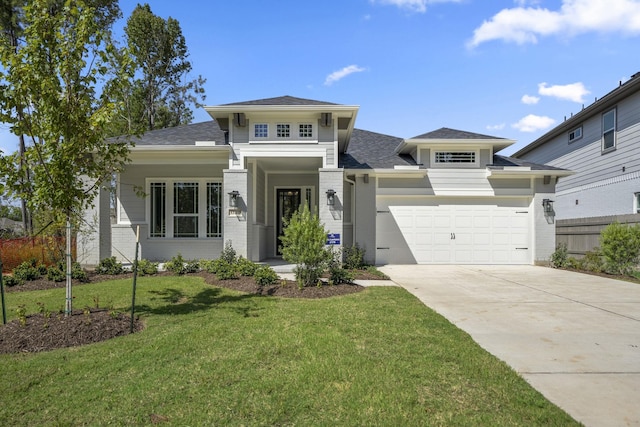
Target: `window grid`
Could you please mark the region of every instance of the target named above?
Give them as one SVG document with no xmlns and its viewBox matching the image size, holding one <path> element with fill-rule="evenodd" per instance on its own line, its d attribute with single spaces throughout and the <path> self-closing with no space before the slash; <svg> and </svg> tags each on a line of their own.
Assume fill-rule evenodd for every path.
<svg viewBox="0 0 640 427">
<path fill-rule="evenodd" d="M 312 124 L 299 124 L 299 138 L 312 138 L 313 136 L 313 128 Z"/>
<path fill-rule="evenodd" d="M 290 124 L 277 124 L 276 127 L 276 136 L 279 138 L 289 138 L 290 136 Z"/>
<path fill-rule="evenodd" d="M 475 163 L 476 159 L 476 153 L 472 151 L 468 152 L 435 152 L 435 163 Z"/>
<path fill-rule="evenodd" d="M 194 182 L 176 182 L 174 185 L 174 237 L 198 237 L 198 183 Z"/>
<path fill-rule="evenodd" d="M 268 136 L 268 124 L 264 123 L 259 123 L 254 125 L 254 136 L 257 138 L 267 138 Z"/>
</svg>

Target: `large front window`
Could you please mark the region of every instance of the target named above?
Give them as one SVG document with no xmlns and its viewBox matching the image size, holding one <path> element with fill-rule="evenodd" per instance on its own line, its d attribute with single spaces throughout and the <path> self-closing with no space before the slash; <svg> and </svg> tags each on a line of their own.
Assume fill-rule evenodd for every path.
<svg viewBox="0 0 640 427">
<path fill-rule="evenodd" d="M 149 203 L 150 237 L 196 238 L 201 237 L 222 237 L 222 214 L 221 183 L 204 180 L 154 180 L 149 183 Z"/>
</svg>

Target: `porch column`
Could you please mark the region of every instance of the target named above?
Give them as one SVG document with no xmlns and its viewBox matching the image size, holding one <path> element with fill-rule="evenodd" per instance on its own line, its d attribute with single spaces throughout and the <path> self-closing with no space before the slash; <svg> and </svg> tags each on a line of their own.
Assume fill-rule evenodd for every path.
<svg viewBox="0 0 640 427">
<path fill-rule="evenodd" d="M 103 259 L 111 256 L 111 229 L 110 206 L 110 192 L 108 187 L 111 183 L 107 182 L 100 186 L 99 193 L 95 199 L 92 207 L 83 212 L 83 220 L 77 233 L 77 261 L 84 265 L 95 266 Z M 91 184 L 88 180 L 87 185 Z"/>
<path fill-rule="evenodd" d="M 223 247 L 229 239 L 237 255 L 250 259 L 248 254 L 250 232 L 249 227 L 250 221 L 248 217 L 249 213 L 248 204 L 251 200 L 249 192 L 248 169 L 225 169 L 223 172 L 223 196 L 224 200 L 223 205 L 224 226 L 223 233 Z M 230 193 L 235 191 L 239 193 L 236 199 L 236 206 L 232 208 Z"/>
<path fill-rule="evenodd" d="M 319 193 L 318 197 L 319 219 L 329 234 L 333 236 L 332 243 L 337 249 L 341 249 L 343 242 L 343 223 L 344 179 L 343 175 L 344 171 L 342 168 L 323 168 L 319 170 Z M 329 205 L 327 194 L 328 190 L 333 190 L 333 204 Z"/>
</svg>

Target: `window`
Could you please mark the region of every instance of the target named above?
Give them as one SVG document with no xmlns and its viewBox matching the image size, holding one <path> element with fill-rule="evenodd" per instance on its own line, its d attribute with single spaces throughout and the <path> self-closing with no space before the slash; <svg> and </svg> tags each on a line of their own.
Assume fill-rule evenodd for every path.
<svg viewBox="0 0 640 427">
<path fill-rule="evenodd" d="M 176 182 L 174 185 L 174 210 L 173 214 L 174 220 L 174 237 L 198 237 L 198 183 L 180 183 Z"/>
<path fill-rule="evenodd" d="M 299 138 L 312 138 L 313 136 L 313 128 L 312 124 L 299 124 Z"/>
<path fill-rule="evenodd" d="M 581 138 L 582 136 L 582 126 L 581 126 L 568 133 L 570 134 L 569 135 L 569 143 L 570 143 Z"/>
<path fill-rule="evenodd" d="M 276 134 L 277 138 L 289 138 L 290 136 L 290 124 L 278 124 L 277 123 L 276 128 L 277 133 Z"/>
<path fill-rule="evenodd" d="M 435 163 L 446 163 L 450 164 L 475 163 L 476 159 L 476 153 L 473 151 L 459 152 L 435 152 Z"/>
<path fill-rule="evenodd" d="M 257 138 L 267 138 L 268 136 L 268 124 L 264 123 L 258 123 L 254 125 L 254 137 Z"/>
<path fill-rule="evenodd" d="M 150 205 L 150 237 L 166 237 L 166 183 L 160 183 L 156 182 L 150 184 L 150 196 L 151 200 Z"/>
<path fill-rule="evenodd" d="M 634 196 L 634 209 L 635 213 L 640 213 L 640 193 L 635 193 Z"/>
<path fill-rule="evenodd" d="M 616 121 L 616 110 L 614 109 L 603 114 L 602 119 L 602 130 L 603 134 L 602 141 L 602 151 L 606 152 L 614 150 L 616 145 L 615 135 Z"/>
<path fill-rule="evenodd" d="M 222 237 L 222 186 L 220 182 L 214 182 L 198 179 L 190 180 L 155 180 L 149 183 L 149 209 L 150 237 L 196 238 L 201 237 L 207 237 L 211 238 Z"/>
</svg>

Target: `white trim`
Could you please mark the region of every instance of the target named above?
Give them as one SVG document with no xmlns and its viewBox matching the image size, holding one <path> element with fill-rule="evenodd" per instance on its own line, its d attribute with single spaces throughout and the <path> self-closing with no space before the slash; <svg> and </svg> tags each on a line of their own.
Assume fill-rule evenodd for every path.
<svg viewBox="0 0 640 427">
<path fill-rule="evenodd" d="M 479 168 L 479 163 L 480 149 L 448 148 L 437 148 L 435 147 L 430 150 L 430 164 L 431 168 L 439 168 L 437 169 L 445 168 L 449 169 L 466 168 Z M 437 162 L 436 157 L 437 153 L 473 153 L 474 161 L 466 163 L 450 162 Z"/>
<path fill-rule="evenodd" d="M 302 149 L 293 151 L 292 150 L 282 151 L 276 151 L 272 149 L 261 150 L 257 149 L 253 149 L 251 150 L 240 150 L 239 154 L 240 166 L 244 165 L 246 157 L 259 158 L 275 158 L 273 157 L 282 158 L 298 157 L 307 158 L 322 158 L 323 167 L 326 167 L 327 161 L 326 150 L 320 150 L 316 149 L 310 150 L 306 150 Z M 231 163 L 229 169 L 233 168 Z"/>
</svg>

